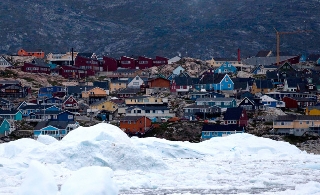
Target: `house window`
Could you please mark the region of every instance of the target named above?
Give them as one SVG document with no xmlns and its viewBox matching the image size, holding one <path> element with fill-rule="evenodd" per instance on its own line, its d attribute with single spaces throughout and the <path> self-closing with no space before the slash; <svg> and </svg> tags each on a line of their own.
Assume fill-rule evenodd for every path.
<svg viewBox="0 0 320 195">
<path fill-rule="evenodd" d="M 68 119 L 73 119 L 73 115 L 68 115 Z"/>
<path fill-rule="evenodd" d="M 231 84 L 228 84 L 228 88 L 231 88 Z"/>
<path fill-rule="evenodd" d="M 133 82 L 133 85 L 139 85 L 139 82 Z"/>
<path fill-rule="evenodd" d="M 228 78 L 225 78 L 225 81 L 228 82 Z"/>
<path fill-rule="evenodd" d="M 221 102 L 216 102 L 216 105 L 221 105 Z"/>
<path fill-rule="evenodd" d="M 105 107 L 103 104 L 102 106 L 103 110 Z"/>
<path fill-rule="evenodd" d="M 248 100 L 245 100 L 245 103 L 248 103 Z"/>
<path fill-rule="evenodd" d="M 57 115 L 53 115 L 53 119 L 57 119 Z"/>
<path fill-rule="evenodd" d="M 137 113 L 141 113 L 141 110 L 137 110 Z"/>
</svg>

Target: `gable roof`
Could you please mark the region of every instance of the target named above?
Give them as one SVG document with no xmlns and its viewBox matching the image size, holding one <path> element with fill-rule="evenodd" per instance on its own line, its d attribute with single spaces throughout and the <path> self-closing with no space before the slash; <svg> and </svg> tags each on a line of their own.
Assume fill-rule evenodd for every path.
<svg viewBox="0 0 320 195">
<path fill-rule="evenodd" d="M 271 81 L 269 80 L 255 80 L 256 86 L 258 89 L 273 89 L 274 87 Z"/>
<path fill-rule="evenodd" d="M 233 82 L 229 76 L 228 74 L 206 74 L 202 76 L 199 80 L 199 84 L 215 84 L 219 83 L 226 77 L 227 77 L 231 80 L 232 84 Z"/>
<path fill-rule="evenodd" d="M 243 111 L 243 108 L 241 107 L 235 107 L 231 108 L 227 108 L 226 113 L 225 112 L 223 120 L 239 120 Z"/>
</svg>

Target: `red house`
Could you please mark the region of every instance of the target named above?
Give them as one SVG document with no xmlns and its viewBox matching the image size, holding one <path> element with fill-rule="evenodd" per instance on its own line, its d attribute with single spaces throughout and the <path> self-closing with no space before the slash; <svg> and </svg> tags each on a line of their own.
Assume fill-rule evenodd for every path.
<svg viewBox="0 0 320 195">
<path fill-rule="evenodd" d="M 72 112 L 77 112 L 79 109 L 79 105 L 78 103 L 73 96 L 70 96 L 66 98 L 62 104 L 62 109 L 71 111 Z"/>
<path fill-rule="evenodd" d="M 50 74 L 51 72 L 50 67 L 46 65 L 40 65 L 29 63 L 24 62 L 23 68 L 22 66 L 21 69 L 24 72 L 37 73 L 41 73 Z"/>
<path fill-rule="evenodd" d="M 231 108 L 227 108 L 226 113 L 224 115 L 224 119 L 223 117 L 224 123 L 225 125 L 232 124 L 236 124 L 240 126 L 247 126 L 248 124 L 248 117 L 245 109 L 241 107 L 235 107 Z"/>
<path fill-rule="evenodd" d="M 148 68 L 153 67 L 153 59 L 141 56 L 140 55 L 136 61 L 136 67 L 138 67 L 140 69 L 144 69 Z"/>
<path fill-rule="evenodd" d="M 288 108 L 293 108 L 295 109 L 300 108 L 304 108 L 310 106 L 314 106 L 316 104 L 316 100 L 311 98 L 307 98 L 293 97 L 285 97 L 281 100 L 284 102 L 285 102 L 285 107 Z"/>
<path fill-rule="evenodd" d="M 155 87 L 164 88 L 170 88 L 170 80 L 164 78 L 158 77 L 159 78 L 155 78 L 148 80 L 148 86 L 151 88 Z"/>
<path fill-rule="evenodd" d="M 116 71 L 118 67 L 118 63 L 120 63 L 115 59 L 105 56 L 103 56 L 103 61 L 102 63 L 103 71 Z"/>
<path fill-rule="evenodd" d="M 63 76 L 64 78 L 71 79 L 69 78 L 77 79 L 81 79 L 86 77 L 87 76 L 87 71 L 73 66 L 61 66 L 59 70 L 59 75 Z"/>
<path fill-rule="evenodd" d="M 120 58 L 120 62 L 119 62 L 121 67 L 123 68 L 136 69 L 136 61 L 135 59 L 130 57 L 123 56 Z"/>
<path fill-rule="evenodd" d="M 158 56 L 157 55 L 155 59 L 153 59 L 153 66 L 158 66 L 168 64 L 168 59 L 163 57 Z"/>
<path fill-rule="evenodd" d="M 93 58 L 89 58 L 77 55 L 77 57 L 75 59 L 75 66 L 81 69 L 87 70 L 87 76 L 94 76 L 96 72 L 99 72 L 100 70 L 100 61 L 98 60 Z"/>
</svg>

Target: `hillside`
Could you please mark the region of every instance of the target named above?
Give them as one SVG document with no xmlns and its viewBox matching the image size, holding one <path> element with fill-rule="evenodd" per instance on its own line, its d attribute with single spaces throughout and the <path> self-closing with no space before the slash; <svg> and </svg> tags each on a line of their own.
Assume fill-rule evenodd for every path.
<svg viewBox="0 0 320 195">
<path fill-rule="evenodd" d="M 144 1 L 122 0 L 115 1 L 105 0 L 72 0 L 68 1 L 58 0 L 50 0 L 42 1 L 30 0 L 26 1 L 20 0 L 13 2 L 9 0 L 1 0 L 0 5 L 2 9 L 0 13 L 1 22 L 0 27 L 0 53 L 13 53 L 22 47 L 26 48 L 41 49 L 47 52 L 66 52 L 72 47 L 81 52 L 94 52 L 115 57 L 122 55 L 144 55 L 152 57 L 156 55 L 172 57 L 180 53 L 184 56 L 188 56 L 201 59 L 208 59 L 214 56 L 225 57 L 236 56 L 237 47 L 241 48 L 243 56 L 255 55 L 258 50 L 267 49 L 275 49 L 276 41 L 274 27 L 280 31 L 295 31 L 299 29 L 307 29 L 313 32 L 307 33 L 284 35 L 281 40 L 281 50 L 297 54 L 306 50 L 317 53 L 320 42 L 319 36 L 320 24 L 318 19 L 320 15 L 318 11 L 320 7 L 319 1 L 315 0 L 305 1 L 298 1 L 294 0 L 284 1 L 271 0 L 267 1 L 258 1 L 248 0 L 234 1 L 218 0 L 214 1 L 206 0 L 171 1 L 165 0 L 154 0 Z"/>
</svg>

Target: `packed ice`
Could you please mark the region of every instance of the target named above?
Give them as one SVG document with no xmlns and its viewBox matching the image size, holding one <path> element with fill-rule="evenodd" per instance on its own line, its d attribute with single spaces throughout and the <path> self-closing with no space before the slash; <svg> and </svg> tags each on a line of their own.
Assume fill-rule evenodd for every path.
<svg viewBox="0 0 320 195">
<path fill-rule="evenodd" d="M 288 143 L 254 136 L 246 133 L 214 138 L 198 143 L 172 141 L 156 138 L 130 138 L 119 128 L 110 124 L 102 123 L 91 127 L 81 127 L 72 131 L 60 141 L 47 136 L 40 136 L 37 140 L 29 139 L 22 139 L 8 143 L 0 144 L 0 194 L 55 194 L 59 195 L 70 194 L 104 194 L 108 195 L 119 194 L 253 194 L 320 194 L 320 156 L 307 153 Z"/>
</svg>

